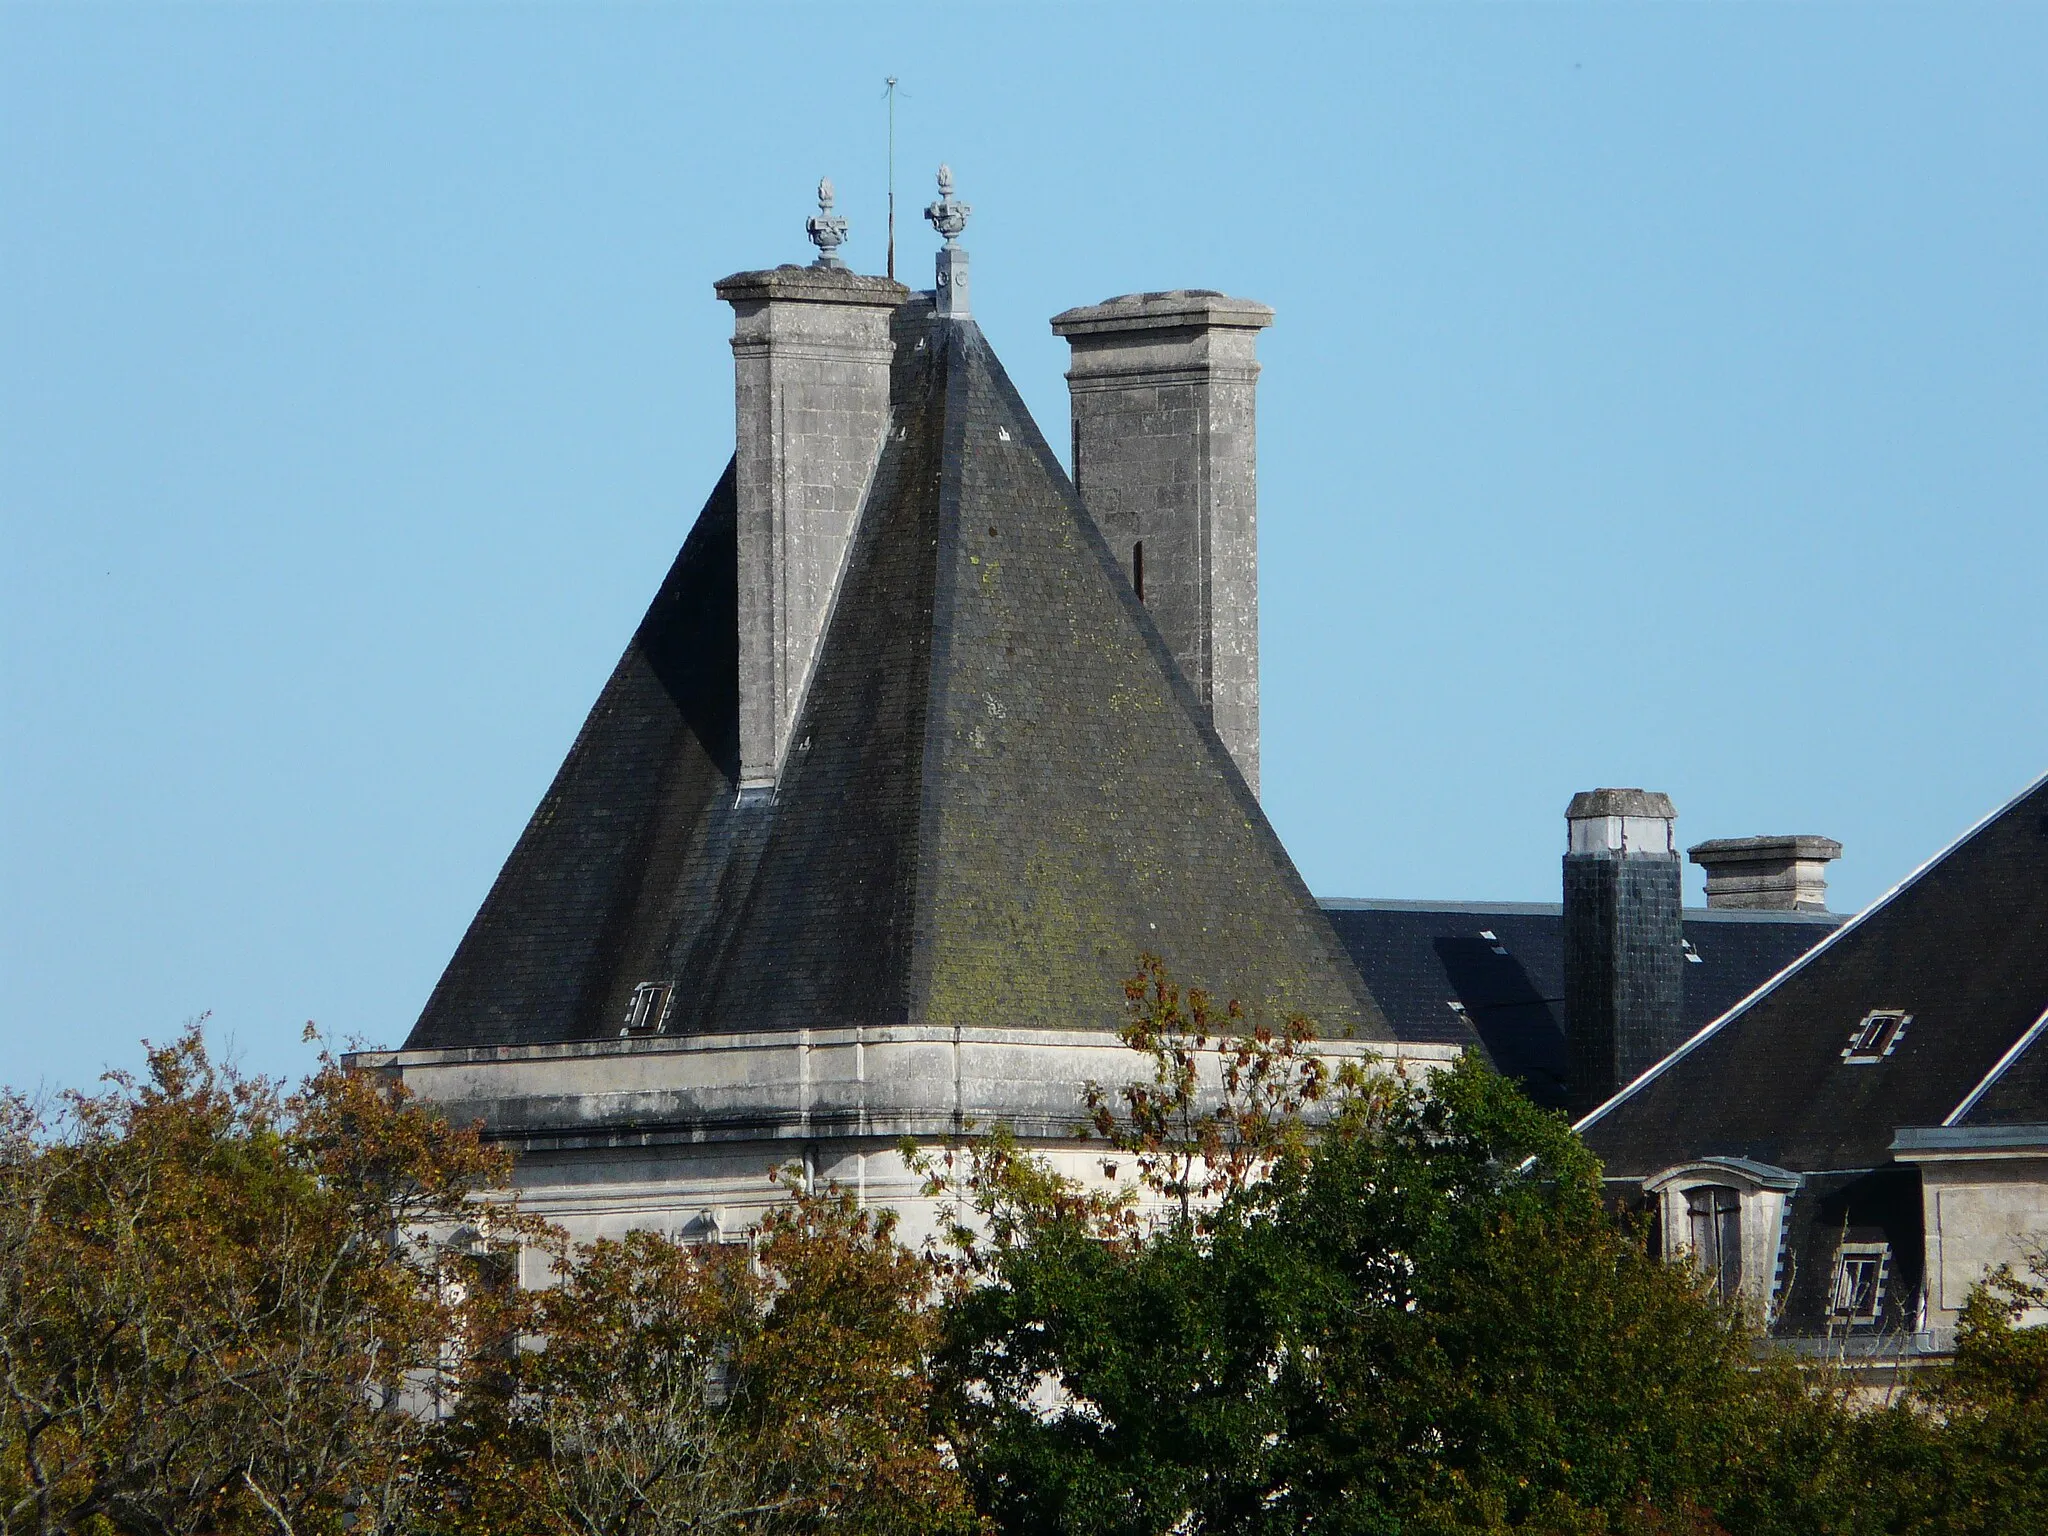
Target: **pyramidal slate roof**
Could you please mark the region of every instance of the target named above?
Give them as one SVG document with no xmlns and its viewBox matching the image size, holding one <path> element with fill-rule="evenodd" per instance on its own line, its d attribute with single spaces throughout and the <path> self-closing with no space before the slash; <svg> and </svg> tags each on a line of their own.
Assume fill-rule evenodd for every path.
<svg viewBox="0 0 2048 1536">
<path fill-rule="evenodd" d="M 1581 1123 L 1582 1134 L 1615 1176 L 1645 1176 L 1700 1156 L 1744 1157 L 1801 1172 L 1871 1169 L 1887 1163 L 1895 1130 L 1957 1123 L 2048 1121 L 2048 1073 L 2034 1056 L 2048 1004 L 2048 778 L 2037 783 Z M 1861 1022 L 1879 1010 L 1909 1015 L 1895 1042 L 1860 1061 L 1848 1047 Z"/>
<path fill-rule="evenodd" d="M 617 1036 L 637 983 L 672 983 L 668 1033 L 869 1025 L 1112 1028 L 1123 1018 L 1121 983 L 1142 951 L 1161 954 L 1175 976 L 1272 1017 L 1301 1012 L 1326 1035 L 1389 1040 L 1391 1031 L 974 323 L 933 316 L 927 299 L 899 310 L 893 423 L 862 512 L 787 760 L 773 799 L 739 796 L 735 477 L 729 467 L 407 1041 L 407 1049 L 535 1044 Z"/>
</svg>

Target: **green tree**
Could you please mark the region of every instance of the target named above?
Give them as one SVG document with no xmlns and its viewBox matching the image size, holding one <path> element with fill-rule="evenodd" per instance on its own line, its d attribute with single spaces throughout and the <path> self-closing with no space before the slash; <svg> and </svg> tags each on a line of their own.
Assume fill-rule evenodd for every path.
<svg viewBox="0 0 2048 1536">
<path fill-rule="evenodd" d="M 1797 1434 L 1809 1434 L 1823 1463 L 1838 1441 L 1816 1418 L 1832 1408 L 1756 1364 L 1743 1320 L 1706 1296 L 1690 1273 L 1658 1264 L 1603 1209 L 1598 1166 L 1560 1117 L 1538 1111 L 1503 1080 L 1470 1058 L 1429 1080 L 1331 1093 L 1319 1135 L 1298 1135 L 1301 1104 L 1263 1090 L 1268 1112 L 1297 1124 L 1230 1130 L 1261 1153 L 1262 1176 L 1227 1185 L 1207 1212 L 1181 1198 L 1202 1179 L 1217 1108 L 1188 1103 L 1199 1091 L 1171 1035 L 1141 1028 L 1156 1066 L 1119 1135 L 1169 1142 L 1154 1167 L 1164 1213 L 1152 1224 L 1088 1198 L 1012 1150 L 981 1153 L 960 1181 L 975 1218 L 958 1223 L 963 1255 L 940 1367 L 944 1409 L 977 1501 L 1004 1530 L 1150 1536 L 1165 1532 L 1713 1530 L 1717 1511 L 1773 1512 L 1757 1529 L 1803 1529 Z M 1285 1041 L 1249 1033 L 1219 1042 L 1250 1082 L 1287 1077 Z M 1162 975 L 1151 965 L 1133 985 L 1135 1023 L 1158 1013 Z M 1261 1111 L 1221 1075 L 1224 1126 Z"/>
</svg>

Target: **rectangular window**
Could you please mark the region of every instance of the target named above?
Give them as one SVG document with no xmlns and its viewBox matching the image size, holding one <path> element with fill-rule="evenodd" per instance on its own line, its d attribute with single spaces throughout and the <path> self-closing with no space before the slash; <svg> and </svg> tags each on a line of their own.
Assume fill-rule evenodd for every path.
<svg viewBox="0 0 2048 1536">
<path fill-rule="evenodd" d="M 1843 1244 L 1837 1255 L 1830 1307 L 1834 1319 L 1852 1324 L 1875 1324 L 1880 1314 L 1889 1259 L 1889 1245 L 1881 1243 Z"/>
<path fill-rule="evenodd" d="M 1723 1186 L 1705 1186 L 1686 1192 L 1690 1244 L 1697 1265 L 1713 1282 L 1718 1295 L 1730 1299 L 1739 1293 L 1742 1278 L 1741 1251 L 1740 1196 L 1737 1190 Z"/>
<path fill-rule="evenodd" d="M 1843 1061 L 1853 1064 L 1872 1064 L 1882 1061 L 1894 1051 L 1902 1039 L 1911 1018 L 1911 1014 L 1898 1010 L 1873 1010 L 1857 1023 L 1841 1055 Z"/>
<path fill-rule="evenodd" d="M 671 990 L 669 984 L 649 981 L 638 984 L 632 993 L 622 1034 L 629 1035 L 657 1033 L 666 1017 Z"/>
</svg>

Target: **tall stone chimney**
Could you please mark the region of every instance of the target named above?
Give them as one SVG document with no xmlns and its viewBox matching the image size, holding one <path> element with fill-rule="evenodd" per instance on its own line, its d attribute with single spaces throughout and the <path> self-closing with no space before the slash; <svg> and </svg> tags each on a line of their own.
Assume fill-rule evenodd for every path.
<svg viewBox="0 0 2048 1536">
<path fill-rule="evenodd" d="M 1575 794 L 1567 810 L 1568 849 L 1563 862 L 1564 998 L 1572 1112 L 1591 1110 L 1682 1043 L 1684 970 L 1680 859 L 1675 843 L 1675 808 L 1667 795 L 1635 789 L 1601 789 Z"/>
<path fill-rule="evenodd" d="M 1062 313 L 1050 323 L 1071 344 L 1072 467 L 1078 491 L 1255 794 L 1259 786 L 1259 713 L 1255 394 L 1257 333 L 1273 321 L 1270 307 L 1203 289 L 1127 295 Z"/>
<path fill-rule="evenodd" d="M 816 265 L 735 274 L 714 285 L 735 312 L 739 647 L 741 793 L 765 791 L 775 783 L 871 472 L 888 424 L 892 313 L 910 291 L 892 280 L 850 273 L 821 239 L 825 254 Z"/>
<path fill-rule="evenodd" d="M 1709 908 L 1824 912 L 1826 908 L 1826 865 L 1840 857 L 1843 846 L 1835 840 L 1810 834 L 1709 840 L 1687 850 L 1690 861 L 1704 868 L 1706 901 Z"/>
</svg>

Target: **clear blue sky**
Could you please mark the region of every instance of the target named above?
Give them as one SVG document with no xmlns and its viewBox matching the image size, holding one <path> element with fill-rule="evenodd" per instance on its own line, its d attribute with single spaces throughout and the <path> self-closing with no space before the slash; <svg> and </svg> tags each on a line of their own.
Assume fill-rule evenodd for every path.
<svg viewBox="0 0 2048 1536">
<path fill-rule="evenodd" d="M 799 259 L 816 177 L 836 178 L 857 267 L 882 266 L 883 75 L 900 75 L 899 188 L 914 210 L 944 157 L 970 200 L 979 318 L 1054 443 L 1066 441 L 1056 310 L 1130 290 L 1205 285 L 1273 303 L 1260 413 L 1266 805 L 1312 887 L 1323 895 L 1555 899 L 1566 798 L 1602 783 L 1670 791 L 1685 840 L 1787 830 L 1841 838 L 1837 905 L 1862 905 L 2048 766 L 2048 9 L 1742 6 L 821 8 L 0 5 L 0 1081 L 81 1083 L 204 1010 L 258 1069 L 296 1069 L 303 1021 L 382 1044 L 402 1039 L 731 451 L 729 314 L 709 286 L 726 272 Z M 904 271 L 926 282 L 933 237 L 903 218 Z"/>
</svg>

